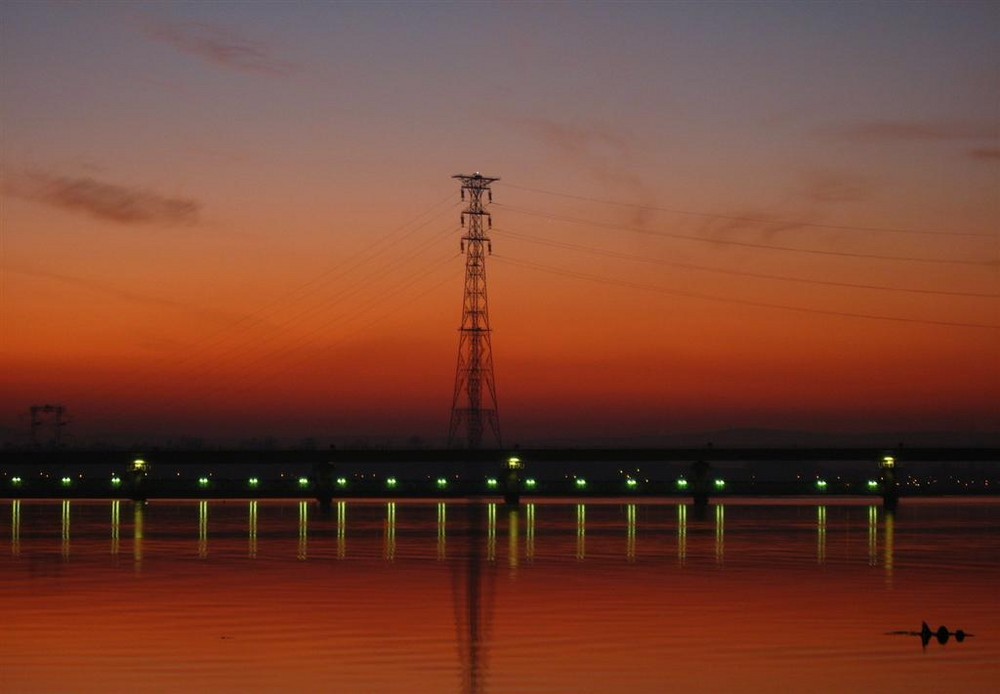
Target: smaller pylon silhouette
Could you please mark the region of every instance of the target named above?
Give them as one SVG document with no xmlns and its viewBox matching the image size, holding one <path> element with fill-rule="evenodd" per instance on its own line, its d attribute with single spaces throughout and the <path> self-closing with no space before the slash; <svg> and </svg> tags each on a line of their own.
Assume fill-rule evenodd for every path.
<svg viewBox="0 0 1000 694">
<path fill-rule="evenodd" d="M 63 430 L 68 423 L 66 407 L 59 404 L 45 404 L 43 405 L 31 405 L 30 410 L 30 428 L 32 445 L 37 448 L 45 446 L 58 449 L 62 443 L 62 436 Z M 47 424 L 52 435 L 46 442 L 39 437 L 39 430 Z"/>
</svg>

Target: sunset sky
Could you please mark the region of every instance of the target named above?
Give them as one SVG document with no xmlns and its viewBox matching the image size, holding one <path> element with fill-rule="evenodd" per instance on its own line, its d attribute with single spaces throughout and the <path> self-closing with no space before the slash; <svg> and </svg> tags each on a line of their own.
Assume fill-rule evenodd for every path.
<svg viewBox="0 0 1000 694">
<path fill-rule="evenodd" d="M 4 442 L 27 441 L 29 405 L 60 402 L 70 410 L 72 442 L 281 439 L 444 442 L 454 381 L 463 284 L 457 172 L 494 175 L 489 290 L 501 427 L 506 444 L 647 442 L 676 433 L 748 428 L 841 432 L 1000 431 L 1000 3 L 614 3 L 8 2 L 0 5 L 0 164 L 4 176 L 0 213 L 0 425 Z"/>
</svg>

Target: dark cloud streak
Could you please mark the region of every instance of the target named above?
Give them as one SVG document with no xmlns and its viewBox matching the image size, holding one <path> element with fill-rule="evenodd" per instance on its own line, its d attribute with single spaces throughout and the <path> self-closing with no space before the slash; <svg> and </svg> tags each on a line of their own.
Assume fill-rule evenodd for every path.
<svg viewBox="0 0 1000 694">
<path fill-rule="evenodd" d="M 920 121 L 906 121 L 877 120 L 857 123 L 836 129 L 833 133 L 840 139 L 868 143 L 892 142 L 941 141 L 955 141 L 995 139 L 999 130 L 996 124 L 977 122 L 943 121 L 930 122 Z"/>
<path fill-rule="evenodd" d="M 133 224 L 190 225 L 198 221 L 201 205 L 195 200 L 184 198 L 172 198 L 137 188 L 102 182 L 89 177 L 77 177 L 57 176 L 36 172 L 15 177 L 5 183 L 4 192 L 13 196 L 43 203 L 57 208 L 84 213 L 92 217 L 122 224 Z"/>
<path fill-rule="evenodd" d="M 984 148 L 976 148 L 969 151 L 969 156 L 975 159 L 989 161 L 995 161 L 1000 160 L 1000 147 L 986 147 Z"/>
<path fill-rule="evenodd" d="M 866 178 L 848 173 L 824 170 L 805 172 L 801 177 L 797 192 L 810 203 L 845 203 L 862 201 L 871 197 L 873 186 Z"/>
<path fill-rule="evenodd" d="M 633 138 L 627 133 L 616 130 L 604 124 L 574 124 L 536 117 L 515 118 L 508 121 L 523 133 L 543 146 L 572 168 L 583 172 L 602 184 L 626 191 L 634 199 L 652 204 L 656 199 L 641 177 L 633 171 L 633 160 L 637 150 Z M 628 223 L 643 227 L 649 220 L 649 212 L 636 206 L 628 214 Z"/>
<path fill-rule="evenodd" d="M 219 66 L 247 73 L 271 76 L 286 76 L 298 70 L 294 64 L 275 58 L 264 44 L 243 38 L 224 28 L 211 24 L 196 22 L 173 22 L 157 20 L 146 22 L 143 27 L 144 34 L 152 40 L 166 44 L 181 52 Z"/>
</svg>

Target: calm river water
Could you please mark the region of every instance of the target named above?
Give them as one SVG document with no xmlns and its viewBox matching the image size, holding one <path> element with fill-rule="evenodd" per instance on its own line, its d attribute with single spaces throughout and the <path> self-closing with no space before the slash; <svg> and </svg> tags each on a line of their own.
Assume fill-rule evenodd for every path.
<svg viewBox="0 0 1000 694">
<path fill-rule="evenodd" d="M 498 503 L 353 501 L 322 509 L 313 501 L 68 501 L 0 500 L 0 690 L 7 692 L 174 691 L 499 692 L 826 691 L 995 691 L 1000 685 L 1000 500 L 903 500 L 895 515 L 857 500 L 734 500 L 699 511 L 677 500 L 545 501 L 510 510 Z M 919 632 L 922 623 L 970 634 L 963 642 L 888 632 Z"/>
</svg>

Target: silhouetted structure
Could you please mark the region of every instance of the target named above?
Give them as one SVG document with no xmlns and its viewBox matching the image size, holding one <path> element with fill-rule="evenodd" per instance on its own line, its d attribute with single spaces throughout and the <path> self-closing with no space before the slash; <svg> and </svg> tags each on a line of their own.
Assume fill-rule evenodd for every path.
<svg viewBox="0 0 1000 694">
<path fill-rule="evenodd" d="M 710 481 L 709 477 L 711 469 L 710 463 L 700 459 L 694 462 L 691 466 L 691 471 L 693 483 L 691 491 L 693 501 L 696 507 L 704 507 L 708 504 L 710 493 Z"/>
<path fill-rule="evenodd" d="M 515 506 L 519 505 L 521 484 L 521 473 L 524 469 L 524 465 L 520 458 L 516 456 L 509 457 L 505 466 L 504 495 L 504 501 L 507 506 Z"/>
<path fill-rule="evenodd" d="M 32 445 L 37 448 L 47 445 L 52 448 L 59 448 L 62 443 L 62 430 L 68 423 L 65 406 L 58 404 L 45 404 L 30 406 L 30 428 Z M 47 423 L 50 427 L 51 435 L 47 443 L 39 437 L 39 432 Z"/>
<path fill-rule="evenodd" d="M 497 448 L 501 447 L 491 343 L 491 331 L 489 319 L 485 262 L 487 253 L 491 251 L 491 243 L 484 230 L 483 219 L 491 226 L 491 215 L 484 209 L 483 198 L 485 192 L 488 202 L 493 201 L 489 184 L 500 179 L 481 175 L 478 171 L 472 175 L 454 175 L 462 184 L 462 200 L 468 195 L 468 205 L 461 214 L 462 226 L 468 225 L 468 233 L 461 239 L 461 248 L 466 254 L 465 283 L 457 369 L 448 439 L 449 447 L 480 449 L 485 431 L 491 433 Z"/>
<path fill-rule="evenodd" d="M 884 455 L 879 462 L 879 470 L 880 476 L 879 483 L 885 509 L 895 509 L 898 503 L 899 495 L 898 474 L 896 457 L 893 455 Z"/>
<path fill-rule="evenodd" d="M 967 638 L 973 637 L 975 634 L 970 634 L 961 629 L 952 632 L 945 626 L 941 626 L 935 630 L 930 627 L 926 622 L 922 622 L 921 631 L 906 631 L 906 630 L 887 632 L 890 635 L 915 636 L 920 638 L 922 646 L 926 648 L 932 640 L 936 640 L 940 644 L 945 646 L 951 637 L 955 638 L 956 642 L 961 643 Z"/>
</svg>

